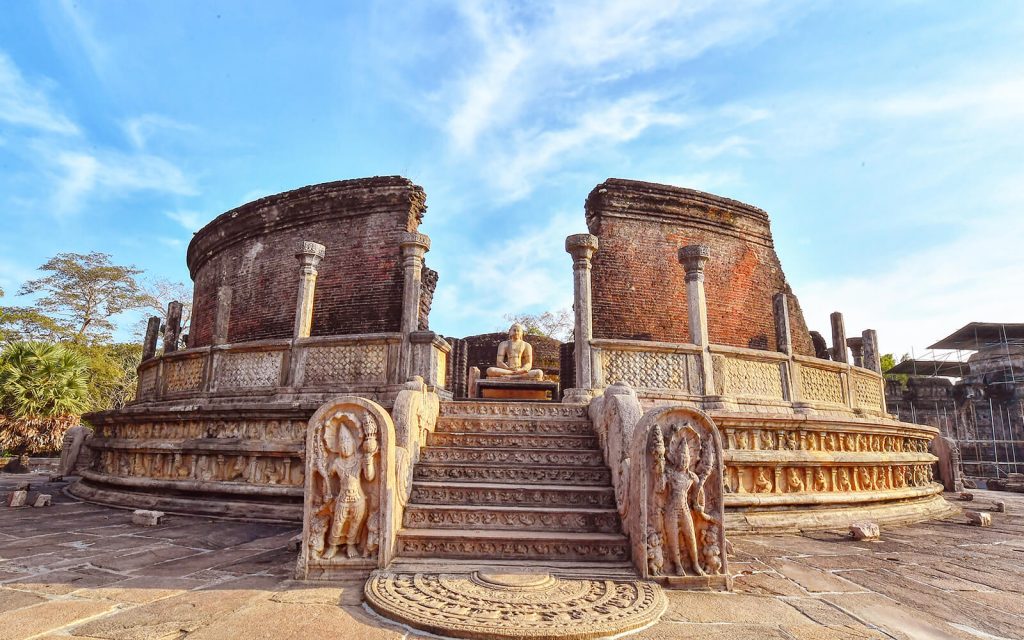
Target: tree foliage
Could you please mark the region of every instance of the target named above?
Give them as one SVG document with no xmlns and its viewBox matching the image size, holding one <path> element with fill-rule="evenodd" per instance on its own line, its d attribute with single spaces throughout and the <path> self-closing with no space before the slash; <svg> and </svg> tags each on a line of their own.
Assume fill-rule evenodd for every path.
<svg viewBox="0 0 1024 640">
<path fill-rule="evenodd" d="M 17 454 L 25 452 L 50 452 L 58 450 L 65 430 L 77 422 L 80 414 L 88 408 L 89 372 L 86 362 L 78 353 L 61 345 L 35 342 L 19 342 L 8 345 L 0 355 L 0 449 L 10 450 Z"/>
<path fill-rule="evenodd" d="M 161 318 L 162 325 L 166 325 L 168 304 L 173 301 L 182 302 L 181 329 L 181 335 L 187 334 L 189 331 L 192 307 L 192 289 L 183 283 L 161 278 L 152 278 L 140 281 L 140 289 L 144 299 L 142 307 L 148 314 Z M 144 334 L 147 318 L 142 318 L 136 326 L 135 331 L 140 337 Z"/>
<path fill-rule="evenodd" d="M 109 340 L 114 327 L 111 317 L 128 310 L 141 308 L 146 302 L 146 297 L 140 289 L 136 277 L 142 271 L 132 266 L 113 265 L 108 254 L 93 252 L 86 254 L 60 253 L 41 266 L 40 270 L 49 273 L 43 277 L 24 283 L 19 290 L 19 295 L 43 293 L 36 303 L 34 310 L 52 319 L 60 328 L 66 338 L 74 342 L 103 341 Z"/>
<path fill-rule="evenodd" d="M 527 334 L 547 336 L 563 342 L 572 340 L 574 324 L 574 319 L 569 309 L 562 309 L 554 312 L 546 311 L 540 314 L 507 314 L 503 317 L 510 323 L 515 322 L 524 325 Z M 508 327 L 501 327 L 502 332 Z"/>
</svg>

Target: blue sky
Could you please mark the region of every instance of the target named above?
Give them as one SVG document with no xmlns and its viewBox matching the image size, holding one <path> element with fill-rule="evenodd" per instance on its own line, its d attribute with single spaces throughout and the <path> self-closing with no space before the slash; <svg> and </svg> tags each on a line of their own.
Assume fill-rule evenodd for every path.
<svg viewBox="0 0 1024 640">
<path fill-rule="evenodd" d="M 571 260 L 562 247 L 566 235 L 585 231 L 582 202 L 591 188 L 608 177 L 636 178 L 701 189 L 757 205 L 771 214 L 777 251 L 811 326 L 828 335 L 828 313 L 843 310 L 850 333 L 876 327 L 884 351 L 917 351 L 968 321 L 1024 321 L 1022 241 L 1024 232 L 1024 4 L 1016 2 L 658 2 L 418 2 L 414 3 L 8 2 L 0 15 L 0 276 L 8 305 L 24 302 L 12 294 L 47 258 L 60 251 L 103 251 L 161 277 L 188 282 L 183 256 L 192 232 L 221 212 L 257 197 L 317 182 L 375 175 L 403 174 L 427 189 L 429 209 L 421 230 L 433 238 L 427 263 L 442 274 L 430 325 L 448 336 L 496 330 L 504 314 L 562 308 L 571 305 Z"/>
</svg>

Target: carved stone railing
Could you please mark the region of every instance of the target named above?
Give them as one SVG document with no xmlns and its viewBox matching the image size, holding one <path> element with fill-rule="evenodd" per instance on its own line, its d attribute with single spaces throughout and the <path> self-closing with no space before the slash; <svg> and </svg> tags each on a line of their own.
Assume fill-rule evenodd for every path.
<svg viewBox="0 0 1024 640">
<path fill-rule="evenodd" d="M 136 402 L 218 397 L 263 397 L 284 394 L 311 393 L 337 393 L 338 389 L 356 393 L 371 393 L 390 386 L 396 392 L 406 380 L 400 379 L 399 366 L 403 345 L 400 333 L 383 333 L 260 341 L 213 346 L 179 351 L 146 360 L 139 366 Z M 432 332 L 416 332 L 411 335 L 412 372 L 421 377 L 431 389 L 444 390 L 449 344 Z"/>
<path fill-rule="evenodd" d="M 871 370 L 843 363 L 796 355 L 721 345 L 710 345 L 706 351 L 694 344 L 623 340 L 595 339 L 591 341 L 595 388 L 596 393 L 616 382 L 628 383 L 641 399 L 685 401 L 707 408 L 764 413 L 769 408 L 774 411 L 844 415 L 849 414 L 886 417 L 882 376 Z M 710 378 L 713 386 L 705 379 L 704 358 L 711 358 Z"/>
</svg>

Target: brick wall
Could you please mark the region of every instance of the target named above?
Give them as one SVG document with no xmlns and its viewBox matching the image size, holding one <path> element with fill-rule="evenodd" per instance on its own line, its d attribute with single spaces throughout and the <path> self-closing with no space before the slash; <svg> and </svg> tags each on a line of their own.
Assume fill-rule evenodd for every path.
<svg viewBox="0 0 1024 640">
<path fill-rule="evenodd" d="M 594 310 L 594 337 L 680 342 L 689 342 L 684 271 L 676 256 L 678 248 L 690 244 L 706 244 L 713 254 L 707 264 L 705 281 L 709 322 L 709 336 L 712 343 L 773 350 L 777 348 L 772 307 L 773 294 L 782 291 L 792 294 L 773 246 L 767 213 L 740 202 L 687 189 L 628 180 L 610 179 L 594 188 L 586 202 L 586 214 L 589 231 L 599 237 L 600 246 L 593 260 L 592 286 Z M 790 295 L 790 317 L 795 352 L 806 355 L 815 354 L 797 297 Z"/>
<path fill-rule="evenodd" d="M 291 337 L 298 293 L 299 263 L 295 256 L 301 240 L 318 242 L 327 248 L 319 269 L 313 309 L 312 336 L 399 331 L 403 280 L 399 243 L 403 232 L 416 231 L 426 208 L 424 190 L 404 178 L 393 176 L 323 183 L 264 198 L 224 213 L 193 236 L 186 259 L 195 285 L 190 347 L 210 345 L 219 285 L 232 286 L 232 305 L 227 337 L 230 342 Z"/>
</svg>

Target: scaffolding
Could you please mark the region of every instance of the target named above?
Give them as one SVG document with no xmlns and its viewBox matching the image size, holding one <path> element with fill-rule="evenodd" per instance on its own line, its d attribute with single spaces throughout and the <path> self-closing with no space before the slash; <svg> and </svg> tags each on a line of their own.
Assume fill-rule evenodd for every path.
<svg viewBox="0 0 1024 640">
<path fill-rule="evenodd" d="M 964 397 L 960 400 L 951 396 L 945 401 L 934 400 L 933 421 L 942 434 L 959 442 L 965 474 L 978 477 L 1002 478 L 1011 473 L 1020 473 L 1024 463 L 1024 450 L 1019 449 L 1024 442 L 1024 404 L 1020 390 L 1024 385 L 1024 372 L 1014 366 L 1013 357 L 1024 355 L 1024 335 L 1024 324 L 972 322 L 932 345 L 919 358 L 912 348 L 911 357 L 890 369 L 885 374 L 903 374 L 912 376 L 949 378 L 963 382 Z M 985 352 L 991 356 L 1001 353 L 1006 360 L 1002 369 L 989 360 L 988 371 L 972 371 L 964 352 Z M 909 401 L 911 422 L 919 422 L 918 408 L 922 403 Z M 897 402 L 895 409 L 900 414 L 901 403 Z M 984 397 L 978 397 L 978 390 L 983 390 Z"/>
</svg>

